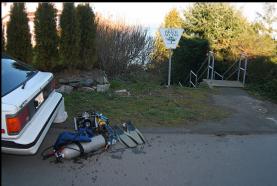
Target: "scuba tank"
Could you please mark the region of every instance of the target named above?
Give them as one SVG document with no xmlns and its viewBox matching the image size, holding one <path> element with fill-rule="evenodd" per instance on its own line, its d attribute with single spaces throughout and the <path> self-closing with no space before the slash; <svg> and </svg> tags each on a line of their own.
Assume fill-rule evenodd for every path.
<svg viewBox="0 0 277 186">
<path fill-rule="evenodd" d="M 74 143 L 67 145 L 61 150 L 59 154 L 65 159 L 71 159 L 76 157 L 82 154 L 83 153 L 87 153 L 98 150 L 99 149 L 105 146 L 106 144 L 105 138 L 101 135 L 98 135 L 91 138 L 91 142 L 82 142 L 78 144 Z"/>
</svg>

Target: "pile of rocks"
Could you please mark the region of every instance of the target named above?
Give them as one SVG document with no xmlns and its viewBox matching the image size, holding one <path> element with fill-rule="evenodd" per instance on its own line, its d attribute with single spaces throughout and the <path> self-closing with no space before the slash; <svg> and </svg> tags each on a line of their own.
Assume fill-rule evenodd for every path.
<svg viewBox="0 0 277 186">
<path fill-rule="evenodd" d="M 106 75 L 103 71 L 99 70 L 93 70 L 95 71 L 88 72 L 84 72 L 79 75 L 69 76 L 62 76 L 62 78 L 58 78 L 58 88 L 55 90 L 58 92 L 70 94 L 71 92 L 75 90 L 89 92 L 97 91 L 98 92 L 105 92 L 109 89 L 110 85 Z"/>
</svg>

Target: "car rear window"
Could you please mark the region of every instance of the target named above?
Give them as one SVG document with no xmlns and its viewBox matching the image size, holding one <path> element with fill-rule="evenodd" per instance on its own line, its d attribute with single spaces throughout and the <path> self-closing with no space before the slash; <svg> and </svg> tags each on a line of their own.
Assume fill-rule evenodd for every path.
<svg viewBox="0 0 277 186">
<path fill-rule="evenodd" d="M 36 71 L 34 71 L 34 69 L 27 65 L 21 62 L 17 61 L 16 61 L 13 59 L 7 58 L 3 58 L 2 56 L 1 63 L 1 89 L 1 97 L 5 96 L 7 94 L 17 88 L 34 75 L 35 75 Z"/>
</svg>

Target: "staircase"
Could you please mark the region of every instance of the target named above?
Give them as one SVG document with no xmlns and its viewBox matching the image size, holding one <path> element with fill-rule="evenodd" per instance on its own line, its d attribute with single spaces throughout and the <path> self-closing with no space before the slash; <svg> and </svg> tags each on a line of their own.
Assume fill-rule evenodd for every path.
<svg viewBox="0 0 277 186">
<path fill-rule="evenodd" d="M 234 63 L 222 74 L 218 73 L 215 69 L 214 64 L 215 64 L 214 55 L 212 51 L 208 52 L 207 57 L 201 65 L 197 72 L 195 72 L 191 70 L 189 76 L 189 84 L 190 86 L 195 88 L 199 85 L 202 78 L 206 73 L 206 78 L 200 83 L 207 84 L 210 88 L 217 87 L 230 87 L 243 88 L 245 84 L 245 81 L 247 69 L 247 59 L 246 55 L 242 54 L 239 59 Z"/>
<path fill-rule="evenodd" d="M 217 87 L 228 87 L 243 88 L 244 86 L 240 81 L 236 81 L 224 80 L 217 80 L 203 79 L 203 83 L 206 83 L 210 88 Z"/>
</svg>

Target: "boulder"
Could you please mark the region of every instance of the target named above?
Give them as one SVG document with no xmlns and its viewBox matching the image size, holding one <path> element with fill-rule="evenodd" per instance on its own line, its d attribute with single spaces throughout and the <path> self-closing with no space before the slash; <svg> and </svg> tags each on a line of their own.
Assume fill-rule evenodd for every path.
<svg viewBox="0 0 277 186">
<path fill-rule="evenodd" d="M 71 86 L 75 88 L 77 88 L 81 87 L 81 83 L 79 82 L 73 82 L 68 84 L 70 85 L 68 86 Z"/>
<path fill-rule="evenodd" d="M 98 83 L 97 88 L 97 92 L 104 92 L 108 91 L 108 90 L 110 86 L 110 84 L 106 84 L 100 85 Z"/>
<path fill-rule="evenodd" d="M 60 78 L 58 82 L 61 84 L 67 84 L 68 82 L 68 80 L 64 79 L 61 78 L 61 80 Z"/>
<path fill-rule="evenodd" d="M 71 78 L 73 79 L 68 79 L 68 83 L 79 83 L 80 81 L 80 79 L 78 78 L 75 79 Z"/>
<path fill-rule="evenodd" d="M 92 92 L 96 90 L 96 87 L 82 87 L 78 89 L 78 90 L 86 92 Z"/>
<path fill-rule="evenodd" d="M 60 88 L 56 89 L 57 92 L 69 94 L 73 91 L 73 87 L 68 85 L 62 85 Z"/>
<path fill-rule="evenodd" d="M 81 81 L 78 79 L 65 79 L 61 78 L 60 80 L 59 78 L 59 83 L 62 84 L 67 84 L 78 83 Z"/>
<path fill-rule="evenodd" d="M 80 82 L 82 86 L 86 87 L 90 87 L 94 84 L 94 80 L 92 79 L 82 79 L 84 80 L 80 80 L 82 81 Z"/>
<path fill-rule="evenodd" d="M 130 92 L 125 89 L 121 89 L 123 90 L 118 90 L 114 91 L 115 93 L 116 94 L 122 96 L 130 96 L 131 95 Z"/>
</svg>

